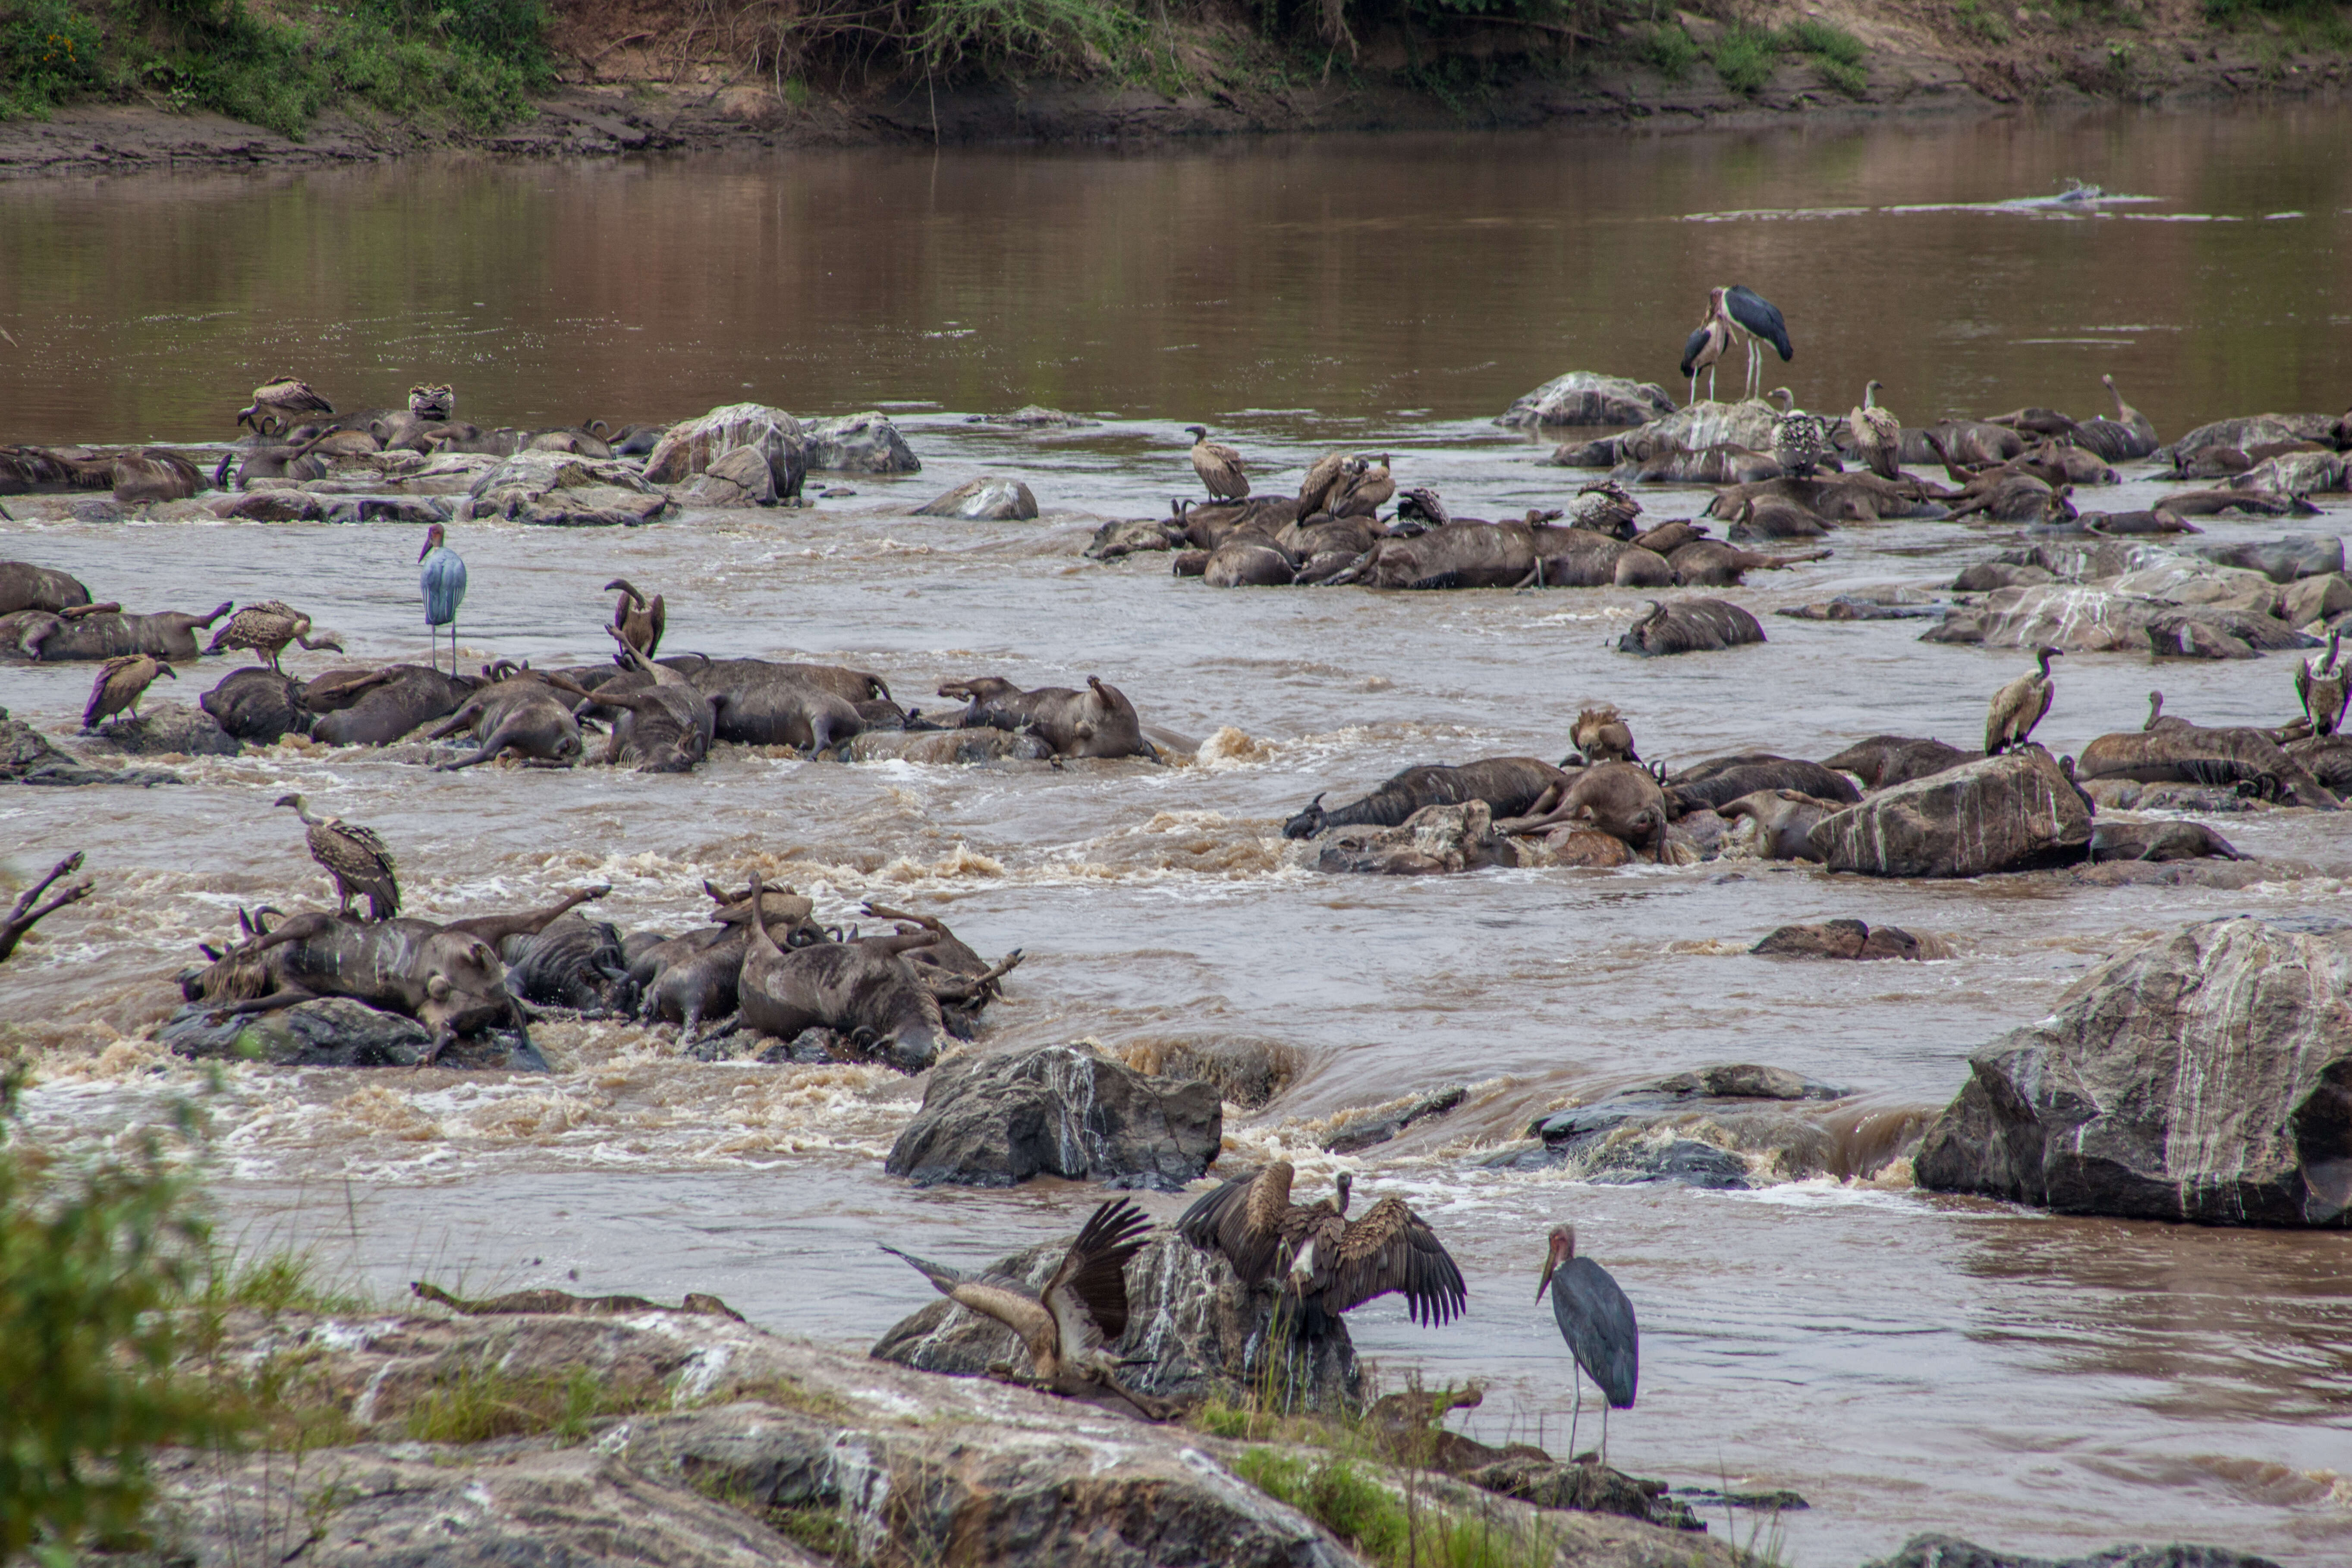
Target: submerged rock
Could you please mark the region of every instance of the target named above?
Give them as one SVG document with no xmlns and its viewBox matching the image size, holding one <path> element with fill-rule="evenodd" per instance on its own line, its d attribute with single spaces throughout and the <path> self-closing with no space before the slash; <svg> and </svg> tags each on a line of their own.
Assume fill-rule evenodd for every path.
<svg viewBox="0 0 2352 1568">
<path fill-rule="evenodd" d="M 2086 859 L 2093 825 L 2090 808 L 2045 749 L 2031 744 L 2022 750 L 1965 764 L 1883 790 L 1815 825 L 1809 838 L 1829 869 L 1889 877 L 1959 878 L 2079 862 Z"/>
<path fill-rule="evenodd" d="M 1516 428 L 1569 426 L 1638 426 L 1675 410 L 1670 395 L 1659 385 L 1592 373 L 1574 371 L 1562 374 L 1518 398 L 1495 423 Z"/>
<path fill-rule="evenodd" d="M 1713 1189 L 1759 1185 L 1759 1165 L 1780 1181 L 1822 1173 L 1843 1177 L 1871 1170 L 1890 1155 L 1907 1126 L 1881 1126 L 1862 1136 L 1837 1130 L 1818 1109 L 1852 1092 L 1767 1065 L 1735 1063 L 1708 1066 L 1629 1087 L 1590 1105 L 1564 1109 L 1536 1119 L 1527 1131 L 1537 1144 L 1504 1151 L 1486 1163 L 1522 1170 L 1563 1163 L 1581 1179 L 1610 1185 L 1668 1180 Z"/>
<path fill-rule="evenodd" d="M 49 739 L 26 722 L 10 718 L 5 708 L 0 708 L 0 784 L 63 786 L 108 784 L 146 785 L 184 783 L 177 774 L 159 770 L 115 769 L 90 765 L 55 745 Z"/>
<path fill-rule="evenodd" d="M 913 515 L 956 518 L 973 521 L 1024 521 L 1036 519 L 1040 512 L 1034 495 L 1025 482 L 992 476 L 983 476 L 971 479 L 916 510 Z"/>
<path fill-rule="evenodd" d="M 2157 1548 L 2124 1544 L 2085 1556 L 2054 1560 L 1984 1547 L 1949 1535 L 1930 1533 L 1913 1536 L 1898 1552 L 1863 1565 L 1866 1568 L 2280 1568 L 2273 1560 L 2228 1548 L 2178 1543 Z"/>
<path fill-rule="evenodd" d="M 1951 957 L 1949 946 L 1935 937 L 1922 938 L 1893 926 L 1871 927 L 1857 919 L 1841 919 L 1817 924 L 1793 924 L 1777 928 L 1750 947 L 1749 952 L 1766 956 L 1867 961 L 1885 959 L 1931 960 Z"/>
<path fill-rule="evenodd" d="M 919 472 L 921 465 L 894 425 L 878 411 L 811 421 L 805 427 L 807 466 L 813 469 L 862 473 L 890 474 Z"/>
<path fill-rule="evenodd" d="M 1362 1396 L 1360 1372 L 1344 1321 L 1334 1320 L 1328 1333 L 1296 1344 L 1278 1368 L 1265 1363 L 1277 1297 L 1272 1287 L 1244 1288 L 1227 1261 L 1163 1230 L 1129 1263 L 1126 1274 L 1129 1305 L 1129 1329 L 1116 1348 L 1137 1363 L 1121 1370 L 1120 1380 L 1139 1393 L 1188 1402 L 1217 1395 L 1237 1403 L 1251 1397 L 1267 1380 L 1307 1409 L 1337 1412 L 1357 1407 Z M 1012 1330 L 941 1298 L 893 1325 L 872 1349 L 874 1358 L 929 1371 L 980 1376 L 995 1362 L 1024 1363 Z M 996 1259 L 986 1270 L 1041 1286 L 1058 1264 L 1071 1238 L 1066 1237 Z"/>
<path fill-rule="evenodd" d="M 1096 426 L 1099 421 L 1037 405 L 1027 405 L 1009 414 L 976 415 L 968 416 L 966 423 L 1020 428 L 1069 428 Z"/>
<path fill-rule="evenodd" d="M 918 1184 L 1010 1186 L 1042 1173 L 1119 1186 L 1175 1191 L 1201 1176 L 1220 1151 L 1223 1127 L 1221 1097 L 1211 1084 L 1155 1079 L 1085 1047 L 1065 1045 L 961 1056 L 931 1070 L 921 1109 L 892 1147 L 885 1170 Z"/>
<path fill-rule="evenodd" d="M 2238 917 L 2194 925 L 2113 958 L 2082 981 L 2053 1016 L 2003 1036 L 1970 1056 L 1971 1079 L 1928 1130 L 1914 1160 L 1918 1184 L 1937 1190 L 1974 1192 L 2071 1213 L 2290 1227 L 2352 1225 L 2352 925 L 2328 919 L 2271 921 Z"/>
<path fill-rule="evenodd" d="M 1401 1133 L 1419 1122 L 1444 1117 L 1457 1109 L 1466 1098 L 1467 1087 L 1458 1085 L 1410 1099 L 1401 1106 L 1354 1119 L 1325 1138 L 1321 1146 L 1328 1152 L 1350 1154 L 1393 1141 Z"/>
<path fill-rule="evenodd" d="M 423 1061 L 431 1046 L 432 1033 L 415 1020 L 342 997 L 324 997 L 261 1014 L 231 1016 L 207 1005 L 185 1005 L 163 1025 L 157 1038 L 175 1054 L 194 1059 L 252 1060 L 284 1067 L 414 1067 Z M 550 1070 L 537 1048 L 513 1031 L 492 1031 L 478 1038 L 455 1040 L 446 1047 L 434 1065 L 446 1068 L 530 1071 Z"/>
</svg>

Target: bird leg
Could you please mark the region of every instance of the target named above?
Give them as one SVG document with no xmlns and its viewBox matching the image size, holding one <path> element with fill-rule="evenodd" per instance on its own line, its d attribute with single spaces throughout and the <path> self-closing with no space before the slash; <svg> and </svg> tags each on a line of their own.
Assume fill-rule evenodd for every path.
<svg viewBox="0 0 2352 1568">
<path fill-rule="evenodd" d="M 1574 1391 L 1574 1404 L 1572 1410 L 1570 1440 L 1569 1446 L 1570 1454 L 1572 1459 L 1575 1453 L 1576 1432 L 1580 1419 L 1580 1372 L 1571 1364 L 1571 1379 Z"/>
</svg>

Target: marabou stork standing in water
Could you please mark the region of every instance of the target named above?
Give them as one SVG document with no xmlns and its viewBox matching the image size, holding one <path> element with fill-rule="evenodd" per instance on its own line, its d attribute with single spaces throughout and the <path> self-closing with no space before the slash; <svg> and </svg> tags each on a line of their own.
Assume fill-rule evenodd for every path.
<svg viewBox="0 0 2352 1568">
<path fill-rule="evenodd" d="M 437 522 L 430 525 L 419 560 L 423 564 L 419 582 L 429 633 L 443 626 L 448 626 L 452 659 L 450 674 L 456 674 L 457 646 L 456 617 L 467 589 L 467 570 L 462 558 L 446 545 L 444 527 Z M 438 643 L 436 636 L 433 655 L 437 671 Z"/>
<path fill-rule="evenodd" d="M 1538 1300 L 1549 1287 L 1557 1323 L 1579 1369 L 1595 1382 L 1604 1396 L 1601 1460 L 1606 1466 L 1607 1409 L 1633 1406 L 1638 1378 L 1638 1325 L 1633 1306 L 1609 1272 L 1591 1258 L 1575 1257 L 1574 1226 L 1563 1225 L 1550 1230 L 1549 1254 L 1538 1286 Z M 1580 1418 L 1581 1382 L 1572 1370 L 1575 1395 L 1570 1449 L 1573 1459 L 1576 1425 Z"/>
</svg>

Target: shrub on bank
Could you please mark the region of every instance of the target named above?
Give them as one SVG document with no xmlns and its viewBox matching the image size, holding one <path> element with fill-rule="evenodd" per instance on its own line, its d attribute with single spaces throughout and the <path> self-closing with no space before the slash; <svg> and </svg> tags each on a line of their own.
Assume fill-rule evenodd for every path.
<svg viewBox="0 0 2352 1568">
<path fill-rule="evenodd" d="M 257 15 L 238 0 L 122 0 L 111 7 L 84 0 L 0 0 L 0 117 L 41 115 L 78 97 L 160 97 L 172 107 L 209 110 L 299 138 L 330 101 L 355 102 L 397 117 L 494 128 L 529 114 L 529 94 L 546 86 L 551 75 L 542 39 L 548 18 L 540 0 L 459 0 L 441 5 L 420 0 L 351 0 L 280 18 Z"/>
</svg>

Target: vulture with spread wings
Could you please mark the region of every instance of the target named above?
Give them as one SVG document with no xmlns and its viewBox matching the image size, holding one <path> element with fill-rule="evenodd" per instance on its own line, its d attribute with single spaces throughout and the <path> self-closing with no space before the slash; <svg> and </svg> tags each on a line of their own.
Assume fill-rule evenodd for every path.
<svg viewBox="0 0 2352 1568">
<path fill-rule="evenodd" d="M 1228 1181 L 1196 1202 L 1178 1224 L 1181 1236 L 1228 1258 L 1245 1285 L 1282 1278 L 1284 1296 L 1303 1308 L 1302 1327 L 1309 1335 L 1320 1331 L 1327 1320 L 1389 1292 L 1404 1294 L 1412 1319 L 1425 1325 L 1444 1324 L 1462 1313 L 1467 1295 L 1459 1269 L 1428 1226 L 1400 1197 L 1383 1197 L 1357 1221 L 1346 1217 L 1353 1181 L 1344 1171 L 1337 1177 L 1335 1196 L 1309 1205 L 1288 1201 L 1295 1169 L 1286 1162 L 1275 1162 L 1253 1175 Z"/>
<path fill-rule="evenodd" d="M 999 1273 L 968 1275 L 884 1245 L 881 1249 L 910 1264 L 947 1298 L 1012 1330 L 1029 1353 L 1034 1383 L 1061 1394 L 1113 1393 L 1151 1420 L 1165 1420 L 1177 1412 L 1174 1404 L 1128 1389 L 1116 1375 L 1121 1363 L 1110 1351 L 1124 1333 L 1129 1317 L 1124 1268 L 1144 1247 L 1151 1223 L 1142 1211 L 1126 1200 L 1112 1200 L 1098 1206 L 1042 1288 Z M 1019 1379 L 1001 1363 L 991 1371 Z"/>
</svg>

